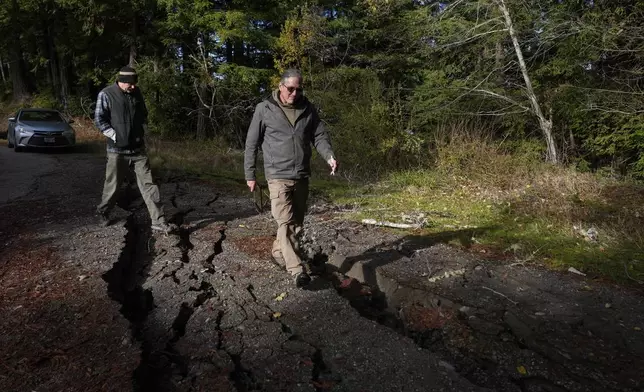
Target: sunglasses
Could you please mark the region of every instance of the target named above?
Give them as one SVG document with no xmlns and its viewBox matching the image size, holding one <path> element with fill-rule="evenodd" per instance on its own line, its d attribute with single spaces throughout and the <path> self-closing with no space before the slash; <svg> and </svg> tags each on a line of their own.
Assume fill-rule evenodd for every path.
<svg viewBox="0 0 644 392">
<path fill-rule="evenodd" d="M 297 88 L 292 86 L 288 86 L 282 85 L 283 86 L 287 89 L 288 93 L 291 94 L 296 91 L 297 91 L 298 94 L 303 92 L 303 88 L 301 87 L 297 87 Z"/>
</svg>

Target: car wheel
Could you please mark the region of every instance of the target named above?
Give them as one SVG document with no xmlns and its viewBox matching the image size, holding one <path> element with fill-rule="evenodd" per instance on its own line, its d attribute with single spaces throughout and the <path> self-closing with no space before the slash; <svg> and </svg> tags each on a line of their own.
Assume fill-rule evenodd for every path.
<svg viewBox="0 0 644 392">
<path fill-rule="evenodd" d="M 13 148 L 15 144 L 11 143 L 11 140 L 9 136 L 9 133 L 7 133 L 7 147 L 9 148 Z"/>
<path fill-rule="evenodd" d="M 23 148 L 17 145 L 14 145 L 14 152 L 22 152 L 23 150 Z"/>
</svg>

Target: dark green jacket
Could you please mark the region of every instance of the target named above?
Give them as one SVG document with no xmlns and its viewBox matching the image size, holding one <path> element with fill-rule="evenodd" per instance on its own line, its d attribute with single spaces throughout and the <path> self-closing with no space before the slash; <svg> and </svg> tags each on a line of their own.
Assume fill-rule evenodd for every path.
<svg viewBox="0 0 644 392">
<path fill-rule="evenodd" d="M 319 117 L 316 109 L 305 97 L 301 97 L 302 101 L 296 106 L 299 108 L 294 127 L 290 122 L 276 100 L 273 95 L 256 106 L 253 118 L 248 131 L 246 141 L 244 166 L 246 180 L 255 180 L 257 151 L 260 146 L 263 152 L 265 173 L 267 179 L 300 179 L 309 177 L 311 173 L 310 164 L 312 153 L 312 144 L 325 161 L 334 156 L 331 146 L 329 136 Z"/>
</svg>

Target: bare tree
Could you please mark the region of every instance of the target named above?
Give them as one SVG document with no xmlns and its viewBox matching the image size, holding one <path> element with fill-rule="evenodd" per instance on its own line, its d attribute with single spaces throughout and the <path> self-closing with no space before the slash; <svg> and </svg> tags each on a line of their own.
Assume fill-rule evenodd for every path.
<svg viewBox="0 0 644 392">
<path fill-rule="evenodd" d="M 2 58 L 0 55 L 0 72 L 2 77 L 3 83 L 6 83 L 6 79 L 4 69 L 4 64 L 2 60 Z"/>
<path fill-rule="evenodd" d="M 514 49 L 519 65 L 525 84 L 526 94 L 531 105 L 532 111 L 538 119 L 547 147 L 547 153 L 546 160 L 553 163 L 559 162 L 556 144 L 552 134 L 552 120 L 544 115 L 536 95 L 534 91 L 531 79 L 529 75 L 521 48 L 516 34 L 511 16 L 504 0 L 495 0 L 500 10 L 504 17 L 504 21 L 508 32 L 512 41 Z"/>
<path fill-rule="evenodd" d="M 138 19 L 138 15 L 136 11 L 133 12 L 132 19 L 131 34 L 130 38 L 129 59 L 128 64 L 130 67 L 134 67 L 137 60 L 138 48 L 137 48 L 139 36 Z"/>
<path fill-rule="evenodd" d="M 490 111 L 477 111 L 469 114 L 481 116 L 500 116 L 525 112 L 532 113 L 538 120 L 547 148 L 546 161 L 559 164 L 559 159 L 556 141 L 553 135 L 553 123 L 551 118 L 546 116 L 536 95 L 511 14 L 505 0 L 478 1 L 474 6 L 476 19 L 472 21 L 472 26 L 449 36 L 443 37 L 447 42 L 437 47 L 439 49 L 445 49 L 449 50 L 459 46 L 466 46 L 475 41 L 491 35 L 503 34 L 507 33 L 512 43 L 513 51 L 516 59 L 503 65 L 504 50 L 501 40 L 497 40 L 494 44 L 494 69 L 486 76 L 477 82 L 474 87 L 460 88 L 464 91 L 454 100 L 449 105 L 467 96 L 479 96 L 493 99 L 505 105 L 503 108 Z M 507 94 L 484 87 L 492 80 L 496 79 L 497 86 L 505 83 L 504 72 L 518 65 L 523 81 L 520 87 L 528 101 L 529 105 L 524 104 Z M 446 8 L 441 14 L 440 19 L 446 18 L 448 13 L 460 6 L 472 5 L 459 0 Z M 500 16 L 496 13 L 496 9 L 500 12 Z M 491 77 L 496 74 L 496 78 Z"/>
</svg>

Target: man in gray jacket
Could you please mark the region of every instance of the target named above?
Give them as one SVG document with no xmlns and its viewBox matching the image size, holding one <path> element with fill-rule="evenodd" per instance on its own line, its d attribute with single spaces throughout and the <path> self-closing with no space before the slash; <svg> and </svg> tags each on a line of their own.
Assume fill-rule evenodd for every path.
<svg viewBox="0 0 644 392">
<path fill-rule="evenodd" d="M 296 234 L 303 225 L 309 186 L 311 152 L 311 143 L 331 168 L 331 174 L 335 173 L 337 166 L 327 133 L 319 117 L 316 108 L 303 96 L 301 72 L 290 68 L 282 75 L 279 87 L 270 97 L 257 105 L 247 134 L 245 150 L 245 178 L 251 193 L 256 189 L 256 159 L 259 146 L 263 151 L 265 175 L 268 181 L 272 214 L 278 225 L 277 235 L 273 245 L 272 256 L 275 261 L 282 265 L 294 276 L 296 285 L 300 287 L 306 286 L 311 280 L 302 266 Z"/>
</svg>

